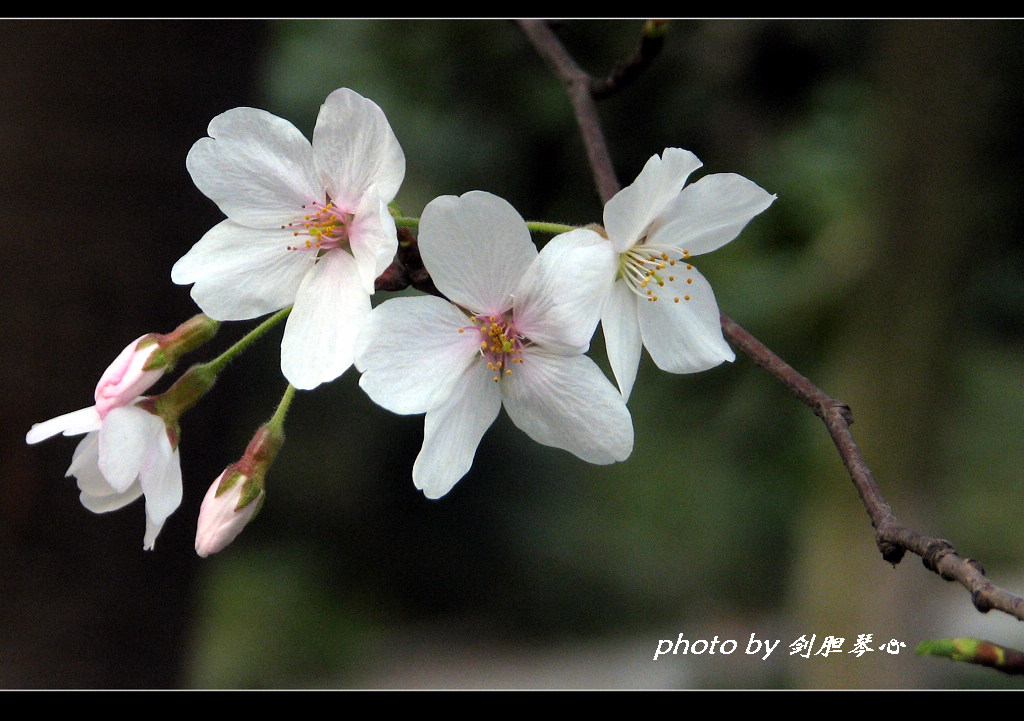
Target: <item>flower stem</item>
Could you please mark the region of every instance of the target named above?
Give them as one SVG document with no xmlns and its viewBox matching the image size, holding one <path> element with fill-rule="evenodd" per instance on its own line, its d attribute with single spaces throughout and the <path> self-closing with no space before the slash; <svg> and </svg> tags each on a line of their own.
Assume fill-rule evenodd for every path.
<svg viewBox="0 0 1024 721">
<path fill-rule="evenodd" d="M 541 233 L 547 233 L 555 235 L 572 230 L 579 226 L 575 226 L 559 223 L 540 221 L 527 221 L 526 225 L 532 232 Z M 394 218 L 397 227 L 406 227 L 417 228 L 420 222 L 420 218 L 401 216 Z"/>
<path fill-rule="evenodd" d="M 292 307 L 288 306 L 271 316 L 214 359 L 197 367 L 215 376 L 232 360 L 247 349 L 247 348 L 267 331 L 284 319 L 290 312 Z"/>
<path fill-rule="evenodd" d="M 293 385 L 289 383 L 271 419 L 268 421 L 267 426 L 280 435 L 283 427 L 283 423 L 296 390 Z"/>
<path fill-rule="evenodd" d="M 579 226 L 574 226 L 565 224 L 541 221 L 527 221 L 526 224 L 531 232 L 540 233 L 546 233 L 555 235 L 567 232 L 575 229 Z"/>
</svg>

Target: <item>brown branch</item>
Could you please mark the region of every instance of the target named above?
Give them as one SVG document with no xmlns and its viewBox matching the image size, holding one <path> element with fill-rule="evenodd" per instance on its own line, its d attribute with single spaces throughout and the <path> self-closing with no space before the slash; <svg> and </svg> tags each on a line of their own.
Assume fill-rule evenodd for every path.
<svg viewBox="0 0 1024 721">
<path fill-rule="evenodd" d="M 641 36 L 641 41 L 636 53 L 628 59 L 618 64 L 606 78 L 591 80 L 591 94 L 597 101 L 606 98 L 635 81 L 650 64 L 660 52 L 664 44 L 667 21 L 653 19 L 645 22 Z"/>
<path fill-rule="evenodd" d="M 986 578 L 981 564 L 975 560 L 960 556 L 949 542 L 921 534 L 900 524 L 879 489 L 850 432 L 852 415 L 847 405 L 830 397 L 735 322 L 723 314 L 720 319 L 724 335 L 733 345 L 779 381 L 812 410 L 824 423 L 859 495 L 875 530 L 876 543 L 884 559 L 897 565 L 907 550 L 921 557 L 924 566 L 946 580 L 958 582 L 970 591 L 974 606 L 983 613 L 996 608 L 1024 622 L 1024 599 L 997 587 Z M 519 20 L 523 31 L 565 86 L 583 137 L 600 196 L 606 203 L 619 189 L 592 95 L 594 83 L 590 76 L 580 69 L 557 37 L 542 20 Z"/>
<path fill-rule="evenodd" d="M 603 203 L 608 201 L 620 188 L 603 134 L 595 100 L 591 91 L 592 77 L 580 68 L 545 21 L 533 19 L 517 20 L 524 33 L 555 74 L 564 84 L 585 146 L 588 159 L 599 195 Z"/>
</svg>

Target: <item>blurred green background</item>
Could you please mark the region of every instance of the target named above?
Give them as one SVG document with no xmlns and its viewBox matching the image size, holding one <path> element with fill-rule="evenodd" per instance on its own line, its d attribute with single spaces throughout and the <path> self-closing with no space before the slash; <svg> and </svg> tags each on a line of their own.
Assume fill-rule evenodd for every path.
<svg viewBox="0 0 1024 721">
<path fill-rule="evenodd" d="M 645 357 L 631 401 L 637 444 L 628 462 L 601 468 L 532 442 L 502 415 L 484 438 L 470 473 L 441 501 L 427 501 L 411 484 L 410 469 L 422 438 L 422 417 L 397 417 L 373 405 L 358 389 L 356 372 L 295 399 L 287 424 L 288 441 L 270 474 L 264 511 L 226 551 L 202 561 L 192 551 L 196 511 L 210 481 L 239 455 L 282 393 L 275 334 L 227 369 L 211 394 L 182 422 L 185 498 L 151 553 L 142 553 L 142 505 L 97 517 L 82 509 L 66 469 L 75 442 L 61 438 L 30 448 L 22 440 L 30 424 L 88 404 L 98 375 L 129 340 L 149 331 L 168 331 L 196 311 L 185 288 L 170 284 L 169 266 L 223 216 L 187 178 L 184 156 L 214 115 L 239 104 L 266 108 L 310 134 L 320 104 L 335 87 L 351 87 L 381 105 L 406 153 L 408 172 L 396 203 L 415 217 L 433 197 L 481 188 L 506 198 L 526 219 L 599 223 L 602 210 L 565 94 L 513 22 L 497 20 L 2 21 L 0 109 L 4 375 L 0 547 L 0 687 L 31 688 L 1018 688 L 1013 677 L 912 653 L 926 638 L 971 635 L 1024 648 L 1022 624 L 1006 616 L 976 613 L 964 588 L 940 580 L 911 555 L 895 569 L 882 561 L 856 493 L 817 418 L 746 358 L 691 377 L 662 374 Z M 853 407 L 855 438 L 899 519 L 981 561 L 995 584 L 1024 594 L 1024 531 L 1019 523 L 1024 393 L 1024 247 L 1022 243 L 1024 23 L 1013 21 L 674 20 L 654 66 L 599 107 L 621 184 L 629 184 L 649 157 L 672 145 L 695 151 L 707 172 L 738 172 L 779 196 L 731 245 L 698 260 L 723 310 L 831 395 Z M 568 21 L 555 28 L 585 69 L 602 76 L 637 47 L 641 20 Z M 907 644 L 898 654 L 791 656 L 789 643 L 810 635 L 844 637 L 847 652 L 861 633 Z M 652 657 L 660 639 L 736 639 L 737 654 Z M 767 661 L 742 653 L 751 634 L 781 642 Z M 253 323 L 225 325 L 204 359 L 239 338 Z M 604 364 L 600 334 L 590 355 Z"/>
</svg>

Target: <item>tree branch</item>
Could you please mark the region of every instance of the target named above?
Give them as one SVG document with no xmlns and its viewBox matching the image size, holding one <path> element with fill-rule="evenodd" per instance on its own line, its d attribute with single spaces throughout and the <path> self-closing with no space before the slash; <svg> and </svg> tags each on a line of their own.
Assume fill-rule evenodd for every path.
<svg viewBox="0 0 1024 721">
<path fill-rule="evenodd" d="M 544 20 L 526 19 L 517 21 L 523 31 L 545 61 L 565 86 L 586 150 L 587 156 L 602 203 L 607 202 L 620 188 L 613 164 L 605 140 L 597 110 L 597 106 L 591 90 L 592 77 L 580 68 Z"/>
<path fill-rule="evenodd" d="M 632 57 L 618 64 L 606 78 L 591 80 L 591 94 L 597 101 L 606 98 L 635 81 L 652 62 L 662 49 L 668 21 L 652 19 L 645 22 L 638 50 Z"/>
<path fill-rule="evenodd" d="M 919 555 L 925 567 L 947 580 L 958 582 L 970 591 L 974 606 L 983 613 L 995 608 L 1024 622 L 1024 599 L 997 587 L 988 580 L 980 563 L 976 560 L 960 556 L 949 542 L 921 534 L 900 524 L 878 487 L 851 433 L 852 413 L 846 404 L 831 398 L 730 318 L 723 314 L 721 320 L 723 334 L 733 345 L 779 381 L 812 410 L 824 423 L 859 495 L 875 530 L 876 543 L 884 559 L 894 565 L 900 562 L 906 551 Z M 602 93 L 610 92 L 622 81 L 596 81 L 580 68 L 547 24 L 540 20 L 520 20 L 519 24 L 525 34 L 565 87 L 584 140 L 597 187 L 603 202 L 607 201 L 620 189 L 596 110 L 595 88 L 603 88 Z"/>
</svg>

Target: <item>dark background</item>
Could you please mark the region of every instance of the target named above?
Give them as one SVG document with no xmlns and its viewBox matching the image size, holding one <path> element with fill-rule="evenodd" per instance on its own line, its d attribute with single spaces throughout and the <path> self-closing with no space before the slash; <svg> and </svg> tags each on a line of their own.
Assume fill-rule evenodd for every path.
<svg viewBox="0 0 1024 721">
<path fill-rule="evenodd" d="M 336 87 L 349 86 L 383 107 L 407 155 L 408 173 L 396 202 L 414 217 L 433 196 L 483 189 L 507 198 L 525 218 L 583 224 L 600 220 L 601 209 L 564 93 L 513 23 L 505 21 L 37 21 L 1 21 L 0 128 L 3 305 L 0 506 L 0 688 L 627 687 L 891 688 L 1016 687 L 996 672 L 916 657 L 912 649 L 927 637 L 973 635 L 1024 647 L 1019 622 L 973 611 L 967 592 L 925 571 L 914 557 L 891 569 L 878 555 L 867 518 L 817 419 L 745 358 L 696 376 L 669 376 L 645 360 L 630 404 L 638 440 L 631 460 L 600 468 L 531 442 L 503 416 L 485 437 L 471 472 L 442 501 L 428 502 L 413 487 L 409 473 L 422 436 L 422 418 L 392 416 L 360 394 L 355 373 L 295 399 L 263 512 L 225 552 L 201 561 L 192 549 L 197 508 L 210 482 L 240 454 L 283 391 L 274 332 L 231 366 L 181 426 L 185 498 L 151 552 L 142 552 L 142 503 L 98 517 L 80 507 L 73 480 L 63 478 L 75 440 L 23 443 L 30 424 L 89 404 L 99 374 L 129 340 L 149 331 L 167 332 L 197 311 L 185 288 L 170 283 L 169 268 L 222 215 L 190 182 L 183 158 L 215 114 L 249 104 L 286 116 L 309 136 L 322 99 Z M 1015 21 L 672 21 L 663 53 L 639 81 L 599 106 L 620 181 L 629 184 L 649 157 L 672 145 L 695 151 L 707 172 L 740 172 L 780 198 L 732 244 L 698 261 L 725 311 L 829 393 L 853 406 L 855 437 L 899 518 L 981 560 L 996 584 L 1024 593 L 1020 492 L 1024 293 L 1021 201 L 1022 23 Z M 565 21 L 557 30 L 587 70 L 602 75 L 636 46 L 640 21 Z M 781 639 L 772 658 L 653 656 L 659 639 Z M 899 655 L 792 657 L 787 645 L 801 635 L 846 637 L 844 651 L 865 633 L 907 643 Z M 227 324 L 197 359 L 210 358 L 255 324 Z M 591 354 L 603 363 L 600 335 Z"/>
</svg>

